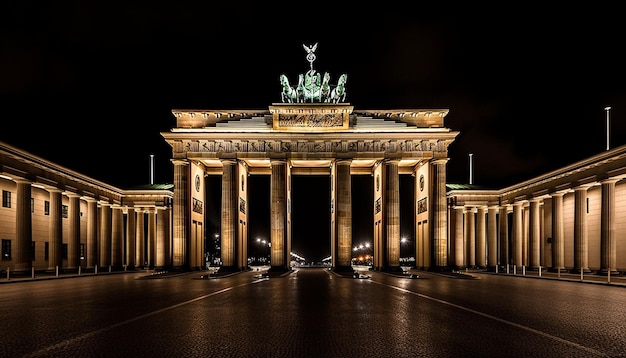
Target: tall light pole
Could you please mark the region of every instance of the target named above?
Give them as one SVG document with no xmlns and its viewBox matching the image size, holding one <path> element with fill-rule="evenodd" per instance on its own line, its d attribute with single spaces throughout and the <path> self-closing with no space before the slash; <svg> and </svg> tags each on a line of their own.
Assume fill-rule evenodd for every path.
<svg viewBox="0 0 626 358">
<path fill-rule="evenodd" d="M 469 153 L 469 184 L 472 185 L 473 183 L 473 153 Z"/>
<path fill-rule="evenodd" d="M 150 177 L 150 185 L 153 185 L 154 183 L 154 154 L 150 154 L 150 173 L 149 171 Z"/>
<path fill-rule="evenodd" d="M 609 115 L 611 107 L 609 106 L 608 106 L 604 108 L 606 112 L 606 150 L 609 150 L 609 141 L 610 137 L 609 133 L 610 133 L 609 129 L 610 119 Z"/>
</svg>

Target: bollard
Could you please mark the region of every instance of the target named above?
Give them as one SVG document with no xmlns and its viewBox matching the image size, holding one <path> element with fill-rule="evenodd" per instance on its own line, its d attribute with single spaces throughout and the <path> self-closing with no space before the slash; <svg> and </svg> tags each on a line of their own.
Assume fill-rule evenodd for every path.
<svg viewBox="0 0 626 358">
<path fill-rule="evenodd" d="M 495 272 L 497 275 L 498 271 L 498 265 L 496 265 L 495 268 Z"/>
<path fill-rule="evenodd" d="M 583 281 L 583 270 L 581 267 L 580 272 L 580 281 Z"/>
<path fill-rule="evenodd" d="M 55 276 L 58 277 L 59 275 L 59 267 L 57 264 L 55 267 Z"/>
<path fill-rule="evenodd" d="M 539 266 L 539 277 L 541 277 L 542 273 L 542 268 L 543 267 Z"/>
<path fill-rule="evenodd" d="M 31 278 L 35 278 L 35 268 L 33 267 L 31 267 Z"/>
<path fill-rule="evenodd" d="M 525 276 L 526 274 L 525 265 L 523 265 L 522 268 L 522 275 Z"/>
<path fill-rule="evenodd" d="M 607 283 L 608 283 L 612 282 L 610 280 L 610 271 L 611 273 L 610 268 L 609 266 L 607 269 Z"/>
<path fill-rule="evenodd" d="M 98 272 L 98 267 L 97 263 L 94 267 L 94 273 L 97 274 Z"/>
<path fill-rule="evenodd" d="M 11 268 L 7 267 L 7 280 L 11 279 L 10 278 L 10 269 Z"/>
<path fill-rule="evenodd" d="M 109 265 L 109 274 L 112 270 L 112 267 L 113 266 Z"/>
<path fill-rule="evenodd" d="M 78 269 L 78 275 L 81 275 L 81 272 L 82 266 L 79 266 Z"/>
<path fill-rule="evenodd" d="M 516 275 L 516 266 L 518 265 L 513 265 L 513 274 Z"/>
</svg>

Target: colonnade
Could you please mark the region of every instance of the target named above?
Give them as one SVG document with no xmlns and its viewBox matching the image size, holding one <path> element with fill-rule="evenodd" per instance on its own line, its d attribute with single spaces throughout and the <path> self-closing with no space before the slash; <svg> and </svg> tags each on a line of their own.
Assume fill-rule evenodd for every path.
<svg viewBox="0 0 626 358">
<path fill-rule="evenodd" d="M 604 179 L 582 184 L 575 183 L 570 186 L 549 192 L 539 190 L 505 200 L 506 192 L 468 192 L 451 194 L 449 210 L 451 230 L 451 248 L 455 268 L 475 267 L 496 270 L 511 265 L 532 270 L 546 269 L 554 271 L 565 271 L 583 273 L 613 274 L 626 269 L 626 235 L 622 234 L 625 226 L 620 219 L 626 214 L 621 208 L 626 202 L 626 185 L 620 182 L 621 177 Z"/>
<path fill-rule="evenodd" d="M 238 166 L 239 159 L 221 160 L 222 187 L 221 192 L 221 232 L 220 237 L 222 270 L 242 270 L 247 268 L 247 225 L 238 225 L 247 222 L 246 216 L 240 216 L 238 208 L 240 202 L 246 199 L 246 186 L 237 184 L 239 176 L 248 177 L 247 165 Z M 374 221 L 384 226 L 383 231 L 372 228 L 374 239 L 374 270 L 400 270 L 400 226 L 399 159 L 380 161 L 369 175 L 382 177 L 382 187 L 376 189 L 374 193 L 358 193 L 358 195 L 372 195 L 382 201 L 382 210 Z M 331 177 L 330 223 L 332 268 L 339 271 L 352 270 L 352 219 L 351 158 L 333 160 L 326 173 Z M 270 190 L 270 227 L 271 245 L 270 254 L 271 270 L 282 271 L 290 269 L 291 236 L 290 209 L 290 182 L 292 174 L 290 160 L 281 158 L 269 158 Z M 432 252 L 418 254 L 422 259 L 420 264 L 428 268 L 447 266 L 447 223 L 445 190 L 445 165 L 448 160 L 435 160 L 422 167 L 426 177 L 444 181 L 440 183 L 429 182 L 430 194 L 433 199 L 429 201 L 429 209 L 424 211 L 422 223 L 435 222 L 429 226 L 433 232 L 421 233 L 419 250 L 434 248 Z M 173 254 L 175 267 L 197 269 L 198 262 L 185 252 L 187 245 L 183 244 L 192 236 L 191 202 L 201 193 L 190 185 L 186 185 L 199 166 L 188 160 L 174 160 L 174 207 Z M 415 197 L 402 199 L 417 201 L 417 192 Z M 194 247 L 194 241 L 187 246 Z M 417 220 L 416 214 L 411 220 Z"/>
<path fill-rule="evenodd" d="M 14 239 L 10 240 L 12 249 L 4 255 L 3 264 L 13 272 L 29 272 L 33 269 L 40 270 L 95 270 L 99 268 L 116 270 L 139 267 L 162 268 L 171 266 L 171 207 L 146 204 L 150 200 L 154 200 L 149 191 L 130 195 L 127 200 L 145 201 L 139 205 L 120 205 L 70 192 L 24 179 L 14 178 L 8 180 L 0 177 L 0 188 L 6 193 L 16 193 L 10 208 L 3 208 L 3 218 L 9 218 L 14 215 L 14 225 L 0 225 L 0 237 L 5 240 L 11 237 L 10 232 L 14 230 Z"/>
</svg>

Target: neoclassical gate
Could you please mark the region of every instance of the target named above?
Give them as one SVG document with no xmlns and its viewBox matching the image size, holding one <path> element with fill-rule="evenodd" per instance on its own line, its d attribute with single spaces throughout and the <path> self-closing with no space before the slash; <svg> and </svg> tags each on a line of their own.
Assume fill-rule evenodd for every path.
<svg viewBox="0 0 626 358">
<path fill-rule="evenodd" d="M 373 203 L 374 270 L 400 270 L 400 205 L 399 174 L 415 175 L 415 254 L 417 267 L 431 269 L 448 267 L 448 240 L 446 190 L 446 167 L 449 146 L 459 133 L 444 127 L 445 109 L 423 110 L 357 110 L 345 101 L 347 75 L 342 73 L 334 84 L 329 73 L 322 74 L 313 69 L 317 44 L 303 46 L 311 69 L 300 75 L 294 87 L 285 74 L 279 76 L 282 103 L 274 103 L 265 110 L 172 110 L 177 122 L 176 128 L 161 134 L 172 148 L 174 171 L 173 267 L 193 269 L 204 266 L 203 232 L 201 228 L 205 226 L 205 174 L 217 174 L 222 176 L 220 243 L 222 270 L 243 270 L 247 268 L 248 226 L 248 176 L 254 174 L 271 175 L 270 201 L 271 271 L 290 270 L 291 242 L 291 175 L 309 173 L 329 175 L 331 184 L 330 209 L 331 263 L 335 271 L 351 271 L 352 241 L 352 198 L 351 175 L 366 174 L 374 177 Z"/>
<path fill-rule="evenodd" d="M 416 267 L 428 269 L 439 269 L 448 267 L 448 239 L 446 195 L 446 167 L 449 146 L 458 134 L 443 126 L 448 110 L 357 110 L 347 103 L 280 103 L 269 106 L 267 110 L 172 110 L 177 122 L 176 128 L 161 134 L 172 148 L 174 169 L 173 267 L 195 269 L 204 266 L 204 238 L 199 227 L 205 226 L 205 176 L 210 174 L 222 176 L 221 209 L 221 261 L 224 270 L 243 270 L 247 268 L 248 216 L 248 176 L 258 174 L 271 175 L 270 202 L 271 268 L 278 271 L 290 269 L 291 235 L 291 176 L 297 174 L 326 174 L 331 178 L 330 208 L 332 269 L 340 271 L 351 270 L 352 226 L 352 205 L 351 175 L 372 175 L 374 180 L 374 192 L 360 195 L 372 195 L 374 204 L 374 260 L 373 267 L 377 270 L 398 270 L 400 265 L 400 237 L 399 174 L 415 175 L 415 209 Z"/>
</svg>

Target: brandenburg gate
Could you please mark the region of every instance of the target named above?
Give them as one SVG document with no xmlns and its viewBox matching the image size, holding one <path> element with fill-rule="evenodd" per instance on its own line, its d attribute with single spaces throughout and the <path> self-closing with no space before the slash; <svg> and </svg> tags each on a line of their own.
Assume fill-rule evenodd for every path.
<svg viewBox="0 0 626 358">
<path fill-rule="evenodd" d="M 207 110 L 175 109 L 176 127 L 161 134 L 171 147 L 174 172 L 173 235 L 172 249 L 174 268 L 197 269 L 204 267 L 204 236 L 206 196 L 205 177 L 210 174 L 221 175 L 221 270 L 236 271 L 247 269 L 248 225 L 248 176 L 253 175 L 270 175 L 270 233 L 271 237 L 270 272 L 290 271 L 291 237 L 291 176 L 311 174 L 330 176 L 330 223 L 331 265 L 333 270 L 342 272 L 351 271 L 352 243 L 352 212 L 351 175 L 370 175 L 374 181 L 373 192 L 357 195 L 373 195 L 373 205 L 373 270 L 394 271 L 400 269 L 400 205 L 399 174 L 410 174 L 415 177 L 414 206 L 416 267 L 435 270 L 447 268 L 449 255 L 446 192 L 446 167 L 448 159 L 448 147 L 459 133 L 444 127 L 445 109 L 358 110 L 345 101 L 346 74 L 341 75 L 334 85 L 328 73 L 321 74 L 313 69 L 314 53 L 316 45 L 306 48 L 311 68 L 304 74 L 300 74 L 297 86 L 291 87 L 286 75 L 281 75 L 282 102 L 273 104 L 262 110 Z"/>
</svg>

